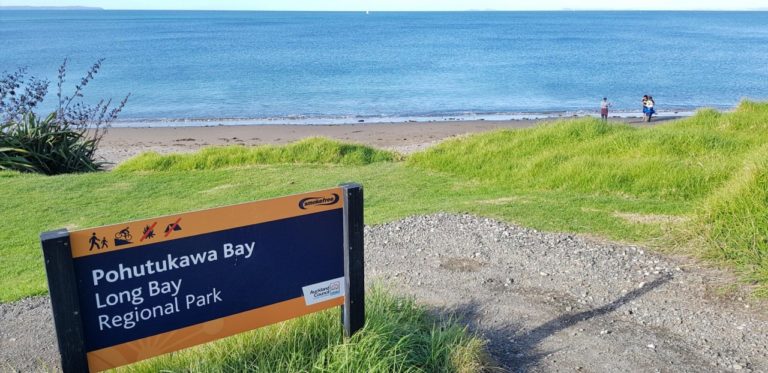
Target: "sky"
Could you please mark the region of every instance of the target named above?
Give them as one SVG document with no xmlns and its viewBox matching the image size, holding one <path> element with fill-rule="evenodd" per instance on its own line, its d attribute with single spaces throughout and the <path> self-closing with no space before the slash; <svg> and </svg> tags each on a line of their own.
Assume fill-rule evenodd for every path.
<svg viewBox="0 0 768 373">
<path fill-rule="evenodd" d="M 584 10 L 698 10 L 768 10 L 768 0 L 586 0 L 511 0 L 335 0 L 326 1 L 314 0 L 216 0 L 66 0 L 0 0 L 0 6 L 56 6 L 71 5 L 101 7 L 108 9 L 179 9 L 202 10 L 281 10 L 388 11 L 400 10 L 411 11 L 490 10 L 561 10 L 565 9 Z"/>
</svg>

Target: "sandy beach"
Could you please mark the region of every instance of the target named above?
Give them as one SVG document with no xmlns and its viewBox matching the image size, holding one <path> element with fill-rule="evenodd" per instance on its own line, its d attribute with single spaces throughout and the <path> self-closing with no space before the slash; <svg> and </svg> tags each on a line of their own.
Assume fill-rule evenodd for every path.
<svg viewBox="0 0 768 373">
<path fill-rule="evenodd" d="M 164 154 L 176 152 L 190 152 L 208 146 L 238 145 L 253 146 L 269 144 L 284 144 L 310 137 L 326 137 L 347 142 L 359 143 L 379 148 L 392 150 L 405 154 L 421 150 L 447 139 L 468 134 L 504 128 L 509 129 L 525 128 L 556 120 L 552 119 L 494 121 L 477 120 L 473 121 L 416 122 L 408 123 L 363 123 L 332 125 L 265 125 L 229 126 L 185 127 L 111 128 L 102 141 L 98 155 L 109 162 L 116 164 L 143 152 L 152 151 Z M 610 121 L 629 123 L 638 126 L 649 126 L 639 118 L 615 118 Z M 659 117 L 650 125 L 672 119 L 678 117 Z"/>
</svg>

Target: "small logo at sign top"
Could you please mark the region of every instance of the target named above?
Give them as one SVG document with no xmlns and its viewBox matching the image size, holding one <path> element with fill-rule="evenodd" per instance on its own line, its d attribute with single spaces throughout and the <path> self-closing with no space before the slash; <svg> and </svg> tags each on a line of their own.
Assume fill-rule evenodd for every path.
<svg viewBox="0 0 768 373">
<path fill-rule="evenodd" d="M 302 209 L 307 209 L 308 207 L 326 205 L 333 205 L 337 203 L 340 198 L 338 194 L 334 193 L 330 196 L 324 197 L 310 197 L 300 200 L 298 206 Z"/>
<path fill-rule="evenodd" d="M 344 278 L 338 278 L 318 283 L 306 286 L 302 288 L 306 304 L 310 305 L 337 298 L 345 295 Z"/>
</svg>

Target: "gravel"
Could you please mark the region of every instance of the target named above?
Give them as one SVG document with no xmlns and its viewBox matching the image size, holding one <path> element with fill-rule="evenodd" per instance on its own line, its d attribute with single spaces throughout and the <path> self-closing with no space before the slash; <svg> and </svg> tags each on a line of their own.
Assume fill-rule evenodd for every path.
<svg viewBox="0 0 768 373">
<path fill-rule="evenodd" d="M 411 217 L 395 222 L 366 228 L 366 275 L 369 282 L 383 283 L 396 292 L 414 297 L 440 315 L 453 314 L 488 341 L 491 354 L 499 366 L 513 372 L 704 372 L 719 371 L 768 372 L 768 308 L 731 286 L 736 281 L 728 274 L 701 266 L 687 259 L 658 255 L 637 246 L 607 242 L 579 235 L 545 233 L 471 215 L 436 214 Z M 0 370 L 39 370 L 56 366 L 56 345 L 47 297 L 35 297 L 18 302 L 0 305 Z"/>
</svg>

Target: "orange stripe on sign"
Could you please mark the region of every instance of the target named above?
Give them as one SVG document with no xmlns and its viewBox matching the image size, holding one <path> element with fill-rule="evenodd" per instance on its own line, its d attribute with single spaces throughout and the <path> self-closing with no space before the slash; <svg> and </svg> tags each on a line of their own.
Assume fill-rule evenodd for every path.
<svg viewBox="0 0 768 373">
<path fill-rule="evenodd" d="M 117 367 L 171 352 L 208 342 L 290 319 L 343 304 L 345 298 L 341 297 L 312 305 L 307 306 L 303 297 L 298 297 L 290 300 L 191 326 L 102 349 L 88 352 L 87 357 L 90 371 L 95 372 Z"/>
<path fill-rule="evenodd" d="M 71 253 L 74 258 L 132 248 L 166 241 L 283 219 L 343 208 L 342 188 L 335 188 L 326 190 L 217 208 L 136 221 L 70 232 Z M 155 225 L 155 235 L 142 238 L 142 233 Z"/>
</svg>

